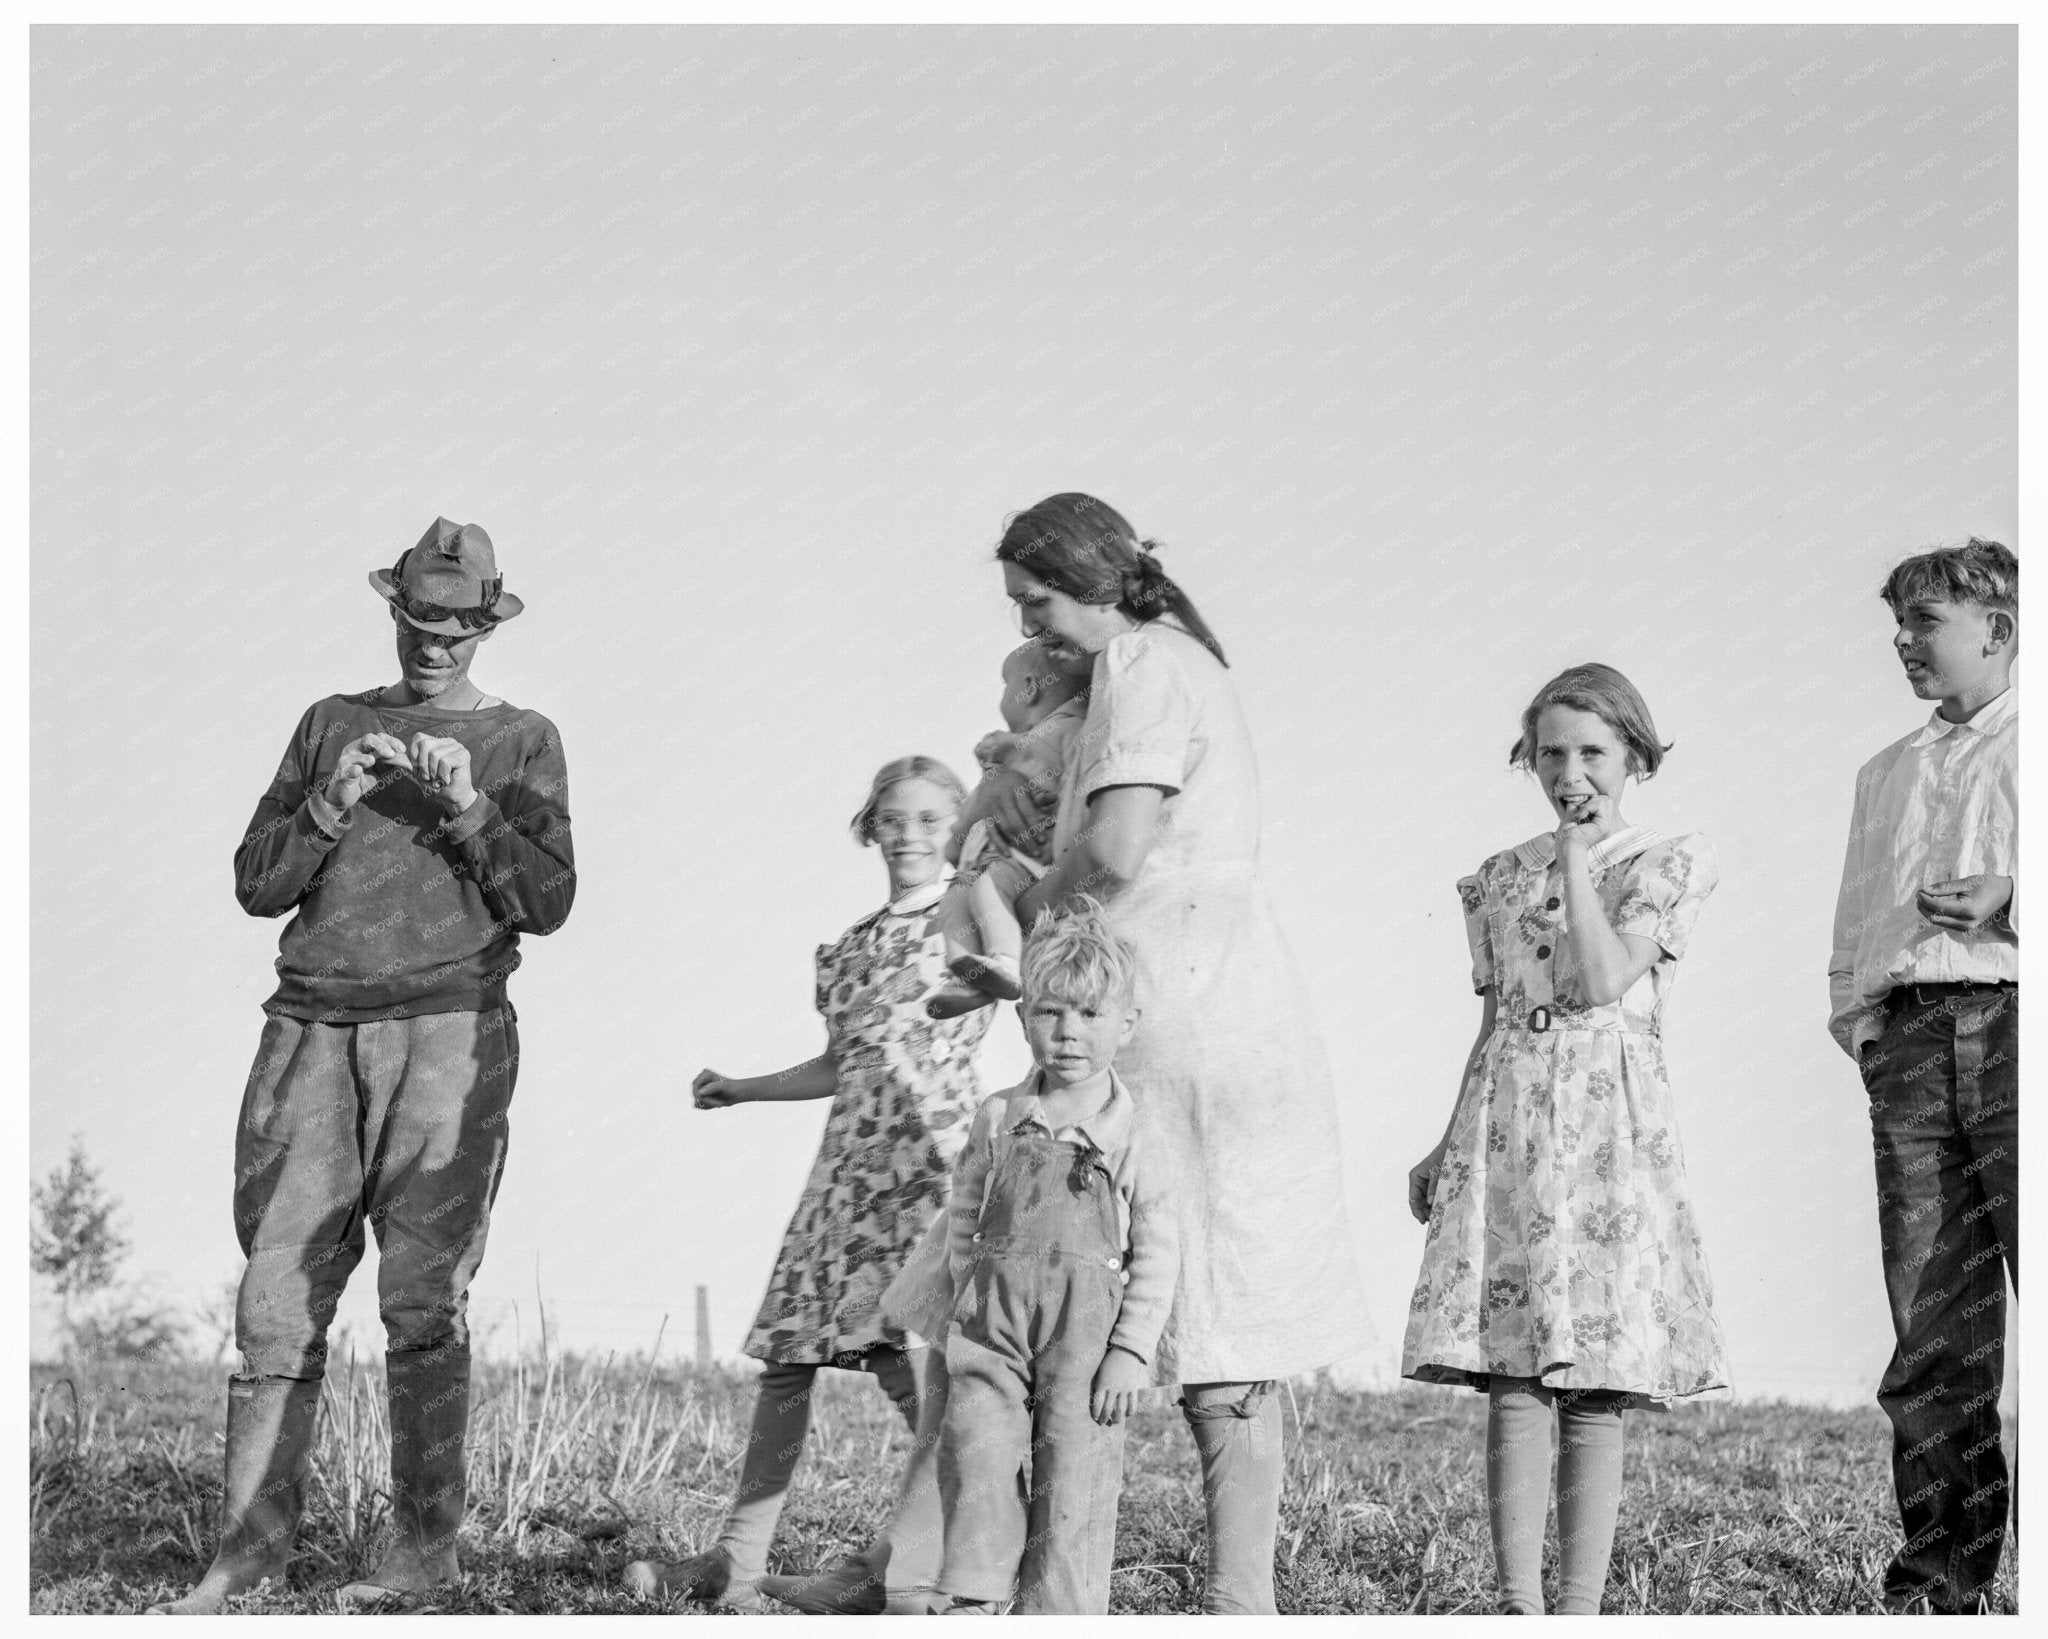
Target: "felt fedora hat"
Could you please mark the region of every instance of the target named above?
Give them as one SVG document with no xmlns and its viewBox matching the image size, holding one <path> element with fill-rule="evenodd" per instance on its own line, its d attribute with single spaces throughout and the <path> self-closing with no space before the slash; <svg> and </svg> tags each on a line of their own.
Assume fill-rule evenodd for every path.
<svg viewBox="0 0 2048 1639">
<path fill-rule="evenodd" d="M 369 584 L 413 626 L 439 634 L 460 637 L 487 629 L 520 614 L 524 602 L 503 589 L 490 536 L 479 526 L 438 518 L 417 544 L 402 554 L 392 569 L 370 571 Z"/>
</svg>

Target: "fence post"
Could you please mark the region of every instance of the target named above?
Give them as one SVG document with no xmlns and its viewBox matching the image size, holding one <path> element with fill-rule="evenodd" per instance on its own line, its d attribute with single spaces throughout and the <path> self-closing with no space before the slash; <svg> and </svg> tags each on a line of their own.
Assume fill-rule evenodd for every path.
<svg viewBox="0 0 2048 1639">
<path fill-rule="evenodd" d="M 700 1284 L 695 1287 L 696 1361 L 699 1370 L 708 1370 L 712 1364 L 711 1330 L 708 1297 L 708 1287 Z"/>
</svg>

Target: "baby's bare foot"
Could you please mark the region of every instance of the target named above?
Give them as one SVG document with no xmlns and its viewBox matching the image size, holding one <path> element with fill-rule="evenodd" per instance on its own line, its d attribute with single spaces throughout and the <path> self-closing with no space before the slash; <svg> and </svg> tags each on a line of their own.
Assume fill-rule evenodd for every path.
<svg viewBox="0 0 2048 1639">
<path fill-rule="evenodd" d="M 950 966 L 950 971 L 965 984 L 1002 1000 L 1015 1000 L 1021 997 L 1021 984 L 1015 969 L 1006 964 L 985 956 L 969 954 L 956 959 Z"/>
<path fill-rule="evenodd" d="M 925 1002 L 925 1010 L 929 1017 L 942 1020 L 958 1017 L 993 1004 L 994 998 L 986 992 L 962 985 L 948 985 L 933 993 Z"/>
</svg>

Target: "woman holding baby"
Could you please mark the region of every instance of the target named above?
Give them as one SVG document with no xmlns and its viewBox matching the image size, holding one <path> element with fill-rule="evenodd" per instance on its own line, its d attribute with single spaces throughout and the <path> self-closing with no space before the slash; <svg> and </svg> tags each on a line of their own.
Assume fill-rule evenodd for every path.
<svg viewBox="0 0 2048 1639">
<path fill-rule="evenodd" d="M 1250 738 L 1218 638 L 1120 513 L 1088 495 L 1059 494 L 1012 518 L 995 553 L 1020 626 L 1060 671 L 1089 669 L 1086 713 L 1064 755 L 1050 867 L 1017 893 L 1010 908 L 1021 925 L 1088 895 L 1106 901 L 1108 922 L 1137 954 L 1137 1028 L 1116 1060 L 1144 1123 L 1147 1165 L 1164 1174 L 1160 1194 L 1177 1208 L 1181 1264 L 1172 1310 L 1149 1368 L 1155 1385 L 1174 1385 L 1200 1457 L 1207 1519 L 1207 1612 L 1274 1613 L 1273 1560 L 1283 1459 L 1276 1381 L 1355 1355 L 1372 1341 L 1342 1196 L 1333 1090 L 1322 1042 L 1258 871 L 1257 781 Z M 1012 848 L 1023 845 L 1041 816 L 1037 781 L 998 765 L 987 770 L 973 802 Z M 922 1249 L 885 1298 L 885 1307 L 919 1334 L 945 1307 L 926 1290 Z M 789 1579 L 809 1610 L 846 1609 L 830 1572 L 808 1584 Z M 903 1535 L 930 1499 L 907 1480 L 891 1530 Z"/>
<path fill-rule="evenodd" d="M 1369 1346 L 1371 1337 L 1343 1199 L 1333 1087 L 1322 1041 L 1258 869 L 1258 797 L 1253 748 L 1220 641 L 1123 516 L 1097 498 L 1073 493 L 1052 496 L 1012 518 L 995 553 L 1023 631 L 1060 658 L 1093 657 L 1088 712 L 1067 760 L 1050 870 L 1015 902 L 1020 922 L 1088 893 L 1104 899 L 1112 925 L 1138 953 L 1138 1029 L 1117 1062 L 1148 1124 L 1149 1156 L 1167 1171 L 1164 1195 L 1179 1206 L 1182 1264 L 1173 1309 L 1152 1368 L 1155 1384 L 1180 1386 L 1180 1404 L 1200 1454 L 1208 1525 L 1207 1612 L 1270 1613 L 1282 1456 L 1277 1380 L 1332 1364 Z M 1005 821 L 1025 821 L 1021 801 Z"/>
<path fill-rule="evenodd" d="M 1049 867 L 1042 866 L 1045 773 L 1023 760 L 990 755 L 972 807 L 985 822 L 969 853 L 1012 861 L 1001 903 L 989 894 L 961 962 L 961 922 L 944 956 L 950 979 L 931 974 L 932 1014 L 986 1020 L 971 991 L 1002 995 L 1009 966 L 988 935 L 1009 914 L 1021 925 L 1087 895 L 1106 902 L 1109 924 L 1136 950 L 1138 1025 L 1117 1061 L 1147 1129 L 1147 1152 L 1179 1214 L 1180 1272 L 1170 1317 L 1150 1364 L 1154 1385 L 1174 1386 L 1200 1458 L 1207 1520 L 1206 1611 L 1270 1614 L 1283 1449 L 1276 1381 L 1358 1354 L 1372 1341 L 1343 1200 L 1333 1088 L 1321 1038 L 1258 870 L 1258 792 L 1251 741 L 1220 641 L 1121 514 L 1091 496 L 1056 494 L 1010 519 L 996 552 L 1006 595 L 1051 672 L 1089 676 L 1085 714 L 1064 743 Z M 924 1453 L 936 1400 L 926 1392 L 920 1442 L 889 1529 L 875 1546 L 814 1579 L 765 1577 L 760 1590 L 815 1611 L 877 1610 L 887 1542 L 904 1559 L 931 1555 L 937 1491 Z M 1014 655 L 1006 670 L 1005 723 L 1028 735 L 1051 713 L 1051 699 L 1015 712 L 1039 666 Z M 732 1569 L 700 1560 L 643 1570 L 650 1589 L 697 1591 L 706 1570 L 723 1586 Z M 963 887 L 988 870 L 969 857 Z M 761 1576 L 752 1558 L 733 1581 Z"/>
</svg>

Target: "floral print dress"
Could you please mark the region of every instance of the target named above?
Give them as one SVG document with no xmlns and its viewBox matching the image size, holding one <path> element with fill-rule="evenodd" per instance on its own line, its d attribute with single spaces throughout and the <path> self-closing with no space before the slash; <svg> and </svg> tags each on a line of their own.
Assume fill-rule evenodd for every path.
<svg viewBox="0 0 2048 1639">
<path fill-rule="evenodd" d="M 1586 1006 L 1553 985 L 1565 944 L 1562 884 L 1549 834 L 1493 856 L 1459 885 L 1473 957 L 1475 990 L 1497 989 L 1496 1023 L 1459 1101 L 1448 1136 L 1405 1336 L 1403 1375 L 1486 1388 L 1492 1374 L 1541 1379 L 1549 1388 L 1622 1390 L 1652 1405 L 1727 1387 L 1723 1339 L 1712 1309 L 1711 1281 L 1690 1201 L 1660 1035 L 1665 1006 L 1698 909 L 1718 881 L 1712 847 L 1697 833 L 1666 839 L 1637 826 L 1614 834 L 1589 851 L 1589 865 L 1600 901 L 1615 931 L 1655 940 L 1662 952 L 1648 972 L 1614 1005 Z"/>
<path fill-rule="evenodd" d="M 936 922 L 941 883 L 873 913 L 817 952 L 817 1001 L 838 1066 L 838 1087 L 813 1167 L 783 1240 L 773 1276 L 743 1352 L 757 1359 L 792 1364 L 830 1364 L 840 1357 L 904 1341 L 878 1310 L 882 1293 L 946 1203 L 952 1164 L 984 1095 L 973 1057 L 993 1012 L 985 1008 L 949 1021 L 933 1021 L 922 1011 L 925 998 L 945 981 L 943 939 Z"/>
</svg>

